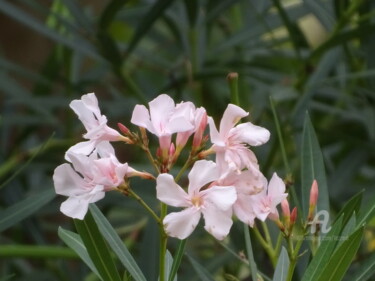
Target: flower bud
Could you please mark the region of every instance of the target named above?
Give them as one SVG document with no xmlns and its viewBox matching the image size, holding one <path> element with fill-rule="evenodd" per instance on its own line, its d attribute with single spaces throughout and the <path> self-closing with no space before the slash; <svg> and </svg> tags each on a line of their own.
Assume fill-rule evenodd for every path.
<svg viewBox="0 0 375 281">
<path fill-rule="evenodd" d="M 284 217 L 289 218 L 290 218 L 290 209 L 289 204 L 287 199 L 285 199 L 281 202 L 281 206 Z"/>
<path fill-rule="evenodd" d="M 310 194 L 310 206 L 316 206 L 318 198 L 318 184 L 316 180 L 314 180 L 311 187 Z"/>
<path fill-rule="evenodd" d="M 297 209 L 298 208 L 294 207 L 291 213 L 290 220 L 291 225 L 294 225 L 297 219 Z"/>
<path fill-rule="evenodd" d="M 118 126 L 120 130 L 124 135 L 128 135 L 130 132 L 130 131 L 126 126 L 121 123 L 117 123 Z"/>
<path fill-rule="evenodd" d="M 192 147 L 193 145 L 193 150 L 196 150 L 201 146 L 202 142 L 203 134 L 206 128 L 207 124 L 207 114 L 205 110 L 202 110 L 200 113 L 201 115 L 198 127 L 195 133 L 193 138 L 193 142 Z"/>
<path fill-rule="evenodd" d="M 174 143 L 171 143 L 170 145 L 169 152 L 169 156 L 172 157 L 175 153 L 176 150 L 175 147 Z"/>
</svg>

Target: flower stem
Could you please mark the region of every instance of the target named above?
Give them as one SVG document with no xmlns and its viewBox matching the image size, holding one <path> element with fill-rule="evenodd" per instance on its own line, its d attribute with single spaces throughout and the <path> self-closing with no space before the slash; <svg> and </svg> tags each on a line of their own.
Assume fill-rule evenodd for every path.
<svg viewBox="0 0 375 281">
<path fill-rule="evenodd" d="M 256 237 L 270 258 L 273 265 L 273 267 L 275 267 L 277 262 L 277 257 L 275 252 L 271 244 L 268 243 L 263 237 L 256 226 L 253 229 L 253 231 Z"/>
<path fill-rule="evenodd" d="M 156 214 L 142 198 L 133 191 L 134 190 L 129 189 L 129 190 L 125 192 L 128 192 L 129 196 L 133 197 L 135 199 L 149 212 L 151 216 L 155 219 L 159 226 L 162 225 L 161 220 Z M 123 190 L 122 193 L 124 193 Z"/>
<path fill-rule="evenodd" d="M 159 226 L 160 243 L 159 258 L 159 281 L 165 281 L 166 274 L 165 273 L 165 259 L 167 244 L 167 238 L 168 238 L 165 232 L 163 224 L 161 223 Z M 167 212 L 167 205 L 163 203 L 161 203 L 161 208 L 160 221 L 162 222 L 165 216 Z"/>
<path fill-rule="evenodd" d="M 182 168 L 181 169 L 175 178 L 175 182 L 177 183 L 180 179 L 185 171 L 194 161 L 194 159 L 195 157 L 190 154 L 189 157 Z"/>
</svg>

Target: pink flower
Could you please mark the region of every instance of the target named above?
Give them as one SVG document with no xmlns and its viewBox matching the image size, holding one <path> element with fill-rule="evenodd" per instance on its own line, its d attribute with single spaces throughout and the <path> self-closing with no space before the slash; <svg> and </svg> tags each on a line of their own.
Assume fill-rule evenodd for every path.
<svg viewBox="0 0 375 281">
<path fill-rule="evenodd" d="M 288 195 L 285 191 L 286 190 L 285 185 L 281 178 L 275 173 L 274 173 L 269 183 L 268 182 L 268 187 L 258 194 L 254 195 L 251 199 L 252 201 L 253 209 L 257 217 L 258 218 L 263 221 L 268 217 L 272 219 L 280 217 L 279 216 L 276 206 L 281 203 Z M 267 182 L 264 184 L 267 185 Z"/>
<path fill-rule="evenodd" d="M 194 128 L 186 116 L 177 110 L 175 104 L 172 98 L 165 94 L 161 94 L 149 103 L 149 110 L 143 105 L 136 105 L 133 112 L 131 122 L 136 125 L 145 128 L 150 132 L 159 138 L 160 147 L 164 153 L 169 150 L 171 142 L 171 136 L 173 133 L 189 131 Z"/>
<path fill-rule="evenodd" d="M 180 239 L 184 239 L 190 235 L 197 225 L 202 213 L 205 220 L 205 229 L 217 239 L 220 240 L 224 239 L 228 234 L 232 224 L 232 206 L 236 199 L 236 192 L 234 186 L 217 186 L 213 185 L 206 188 L 207 184 L 218 179 L 219 174 L 215 163 L 211 161 L 201 160 L 196 162 L 188 175 L 189 181 L 188 191 L 186 192 L 178 185 L 174 181 L 173 177 L 169 174 L 160 174 L 157 179 L 157 198 L 161 201 L 169 205 L 176 207 L 183 207 L 185 210 L 168 214 L 163 221 L 166 232 L 169 236 L 176 237 Z"/>
<path fill-rule="evenodd" d="M 105 197 L 105 192 L 114 189 L 118 186 L 123 183 L 125 176 L 130 174 L 135 171 L 126 164 L 121 164 L 113 154 L 101 159 L 94 153 L 89 156 L 73 153 L 69 153 L 69 158 L 71 161 L 72 165 L 66 163 L 57 167 L 54 172 L 53 179 L 56 193 L 62 195 L 70 197 L 66 201 L 62 203 L 60 210 L 66 215 L 73 218 L 83 219 L 87 212 L 89 203 L 93 203 Z"/>
<path fill-rule="evenodd" d="M 209 118 L 208 122 L 210 127 L 210 133 L 211 141 L 214 145 L 213 147 L 216 153 L 217 161 L 226 161 L 231 169 L 239 171 L 245 168 L 257 170 L 258 169 L 257 160 L 253 152 L 246 147 L 246 145 L 254 146 L 258 146 L 268 141 L 270 134 L 267 129 L 254 125 L 249 122 L 235 126 L 236 123 L 242 118 L 249 114 L 236 105 L 229 104 L 223 115 L 220 124 L 220 131 L 218 132 L 212 118 Z"/>
<path fill-rule="evenodd" d="M 227 162 L 217 163 L 220 171 L 220 179 L 216 182 L 214 184 L 227 186 L 226 185 L 234 186 L 236 190 L 237 195 L 237 199 L 233 205 L 233 211 L 236 217 L 243 222 L 248 225 L 253 226 L 256 215 L 253 209 L 252 198 L 254 195 L 259 193 L 264 190 L 266 181 L 263 175 L 259 170 L 255 172 L 252 170 L 244 170 L 239 173 L 233 170 L 229 169 Z"/>
<path fill-rule="evenodd" d="M 67 151 L 66 155 L 66 159 L 69 160 L 68 158 L 69 153 L 77 153 L 81 154 L 88 155 L 92 152 L 99 143 L 103 141 L 117 141 L 121 136 L 117 131 L 107 126 L 107 120 L 106 116 L 102 115 L 98 105 L 98 101 L 94 93 L 88 93 L 90 94 L 83 95 L 80 100 L 73 100 L 70 104 L 70 106 L 77 115 L 83 124 L 87 132 L 82 136 L 90 141 L 81 142 L 73 146 Z"/>
</svg>

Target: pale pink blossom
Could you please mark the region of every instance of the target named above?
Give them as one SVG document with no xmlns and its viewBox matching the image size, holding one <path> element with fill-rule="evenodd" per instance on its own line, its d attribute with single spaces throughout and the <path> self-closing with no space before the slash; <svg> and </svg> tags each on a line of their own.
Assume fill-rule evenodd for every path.
<svg viewBox="0 0 375 281">
<path fill-rule="evenodd" d="M 109 155 L 104 158 L 100 158 L 94 153 L 89 156 L 81 154 L 69 153 L 69 158 L 72 165 L 66 163 L 57 167 L 54 172 L 53 179 L 56 193 L 62 195 L 70 197 L 61 205 L 60 211 L 71 218 L 83 219 L 87 212 L 89 203 L 93 203 L 105 197 L 105 192 L 114 189 L 124 182 L 124 177 L 136 171 L 129 167 L 127 163 L 121 164 L 113 154 Z"/>
<path fill-rule="evenodd" d="M 253 226 L 256 215 L 253 209 L 252 196 L 261 192 L 265 187 L 264 185 L 266 181 L 262 173 L 258 170 L 244 170 L 239 173 L 236 171 L 229 169 L 228 164 L 225 162 L 218 163 L 220 174 L 221 175 L 218 181 L 213 184 L 220 185 L 227 185 L 234 186 L 236 190 L 237 195 L 237 199 L 233 205 L 233 211 L 236 217 L 241 221 L 248 225 Z"/>
<path fill-rule="evenodd" d="M 265 186 L 268 186 L 263 191 L 257 194 L 252 196 L 251 200 L 252 200 L 253 209 L 257 217 L 258 218 L 263 221 L 268 217 L 272 219 L 278 218 L 279 216 L 278 212 L 277 207 L 288 195 L 285 191 L 286 190 L 285 185 L 282 179 L 275 173 L 274 173 L 269 183 L 265 182 Z"/>
<path fill-rule="evenodd" d="M 258 168 L 257 160 L 254 154 L 246 145 L 257 146 L 264 144 L 269 140 L 270 134 L 268 130 L 264 128 L 255 125 L 250 122 L 240 124 L 235 126 L 241 118 L 245 117 L 249 114 L 241 108 L 233 104 L 229 104 L 223 115 L 222 119 L 221 119 L 219 131 L 217 129 L 212 118 L 208 119 L 211 141 L 214 145 L 213 147 L 216 153 L 217 161 L 226 161 L 231 169 L 239 171 L 245 168 L 257 170 Z"/>
<path fill-rule="evenodd" d="M 180 239 L 184 239 L 190 235 L 197 225 L 202 213 L 205 221 L 205 229 L 217 239 L 220 240 L 224 239 L 228 234 L 232 224 L 232 206 L 236 199 L 236 192 L 234 186 L 219 186 L 211 185 L 207 188 L 206 186 L 220 177 L 215 163 L 211 161 L 201 160 L 195 163 L 188 176 L 189 182 L 187 193 L 176 183 L 170 174 L 160 174 L 157 179 L 157 198 L 161 201 L 169 205 L 176 207 L 183 207 L 183 210 L 179 212 L 173 212 L 169 214 L 164 218 L 163 222 L 166 232 L 169 236 L 176 237 Z"/>
<path fill-rule="evenodd" d="M 70 106 L 77 115 L 83 124 L 87 132 L 82 136 L 89 141 L 87 141 L 78 143 L 70 148 L 67 152 L 65 157 L 68 161 L 69 153 L 77 153 L 87 155 L 89 155 L 96 147 L 99 144 L 103 141 L 118 141 L 121 137 L 120 133 L 115 130 L 111 128 L 107 125 L 107 119 L 105 115 L 102 115 L 98 104 L 98 101 L 94 93 L 88 93 L 90 94 L 83 95 L 80 100 L 73 100 L 70 104 Z"/>
<path fill-rule="evenodd" d="M 149 103 L 149 110 L 143 105 L 136 105 L 133 111 L 131 122 L 136 125 L 145 128 L 150 132 L 158 137 L 161 150 L 165 153 L 167 153 L 170 147 L 171 141 L 171 136 L 173 133 L 189 131 L 193 129 L 193 126 L 185 115 L 178 111 L 176 111 L 176 107 L 172 98 L 165 94 L 161 94 Z"/>
</svg>

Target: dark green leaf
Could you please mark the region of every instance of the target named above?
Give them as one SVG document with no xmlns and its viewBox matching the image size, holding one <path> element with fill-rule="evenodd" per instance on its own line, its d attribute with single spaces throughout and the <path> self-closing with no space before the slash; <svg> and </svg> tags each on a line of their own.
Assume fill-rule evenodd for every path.
<svg viewBox="0 0 375 281">
<path fill-rule="evenodd" d="M 179 267 L 181 263 L 181 261 L 185 251 L 186 239 L 184 239 L 180 241 L 179 244 L 177 251 L 173 260 L 173 262 L 169 275 L 168 281 L 173 281 L 177 273 Z"/>
<path fill-rule="evenodd" d="M 252 247 L 251 239 L 250 235 L 249 226 L 246 224 L 244 224 L 244 234 L 245 238 L 246 250 L 249 262 L 251 274 L 253 280 L 257 280 L 257 267 L 255 261 L 253 252 Z"/>
<path fill-rule="evenodd" d="M 363 190 L 361 191 L 355 195 L 347 202 L 345 204 L 338 214 L 337 213 L 337 218 L 341 217 L 342 214 L 343 216 L 343 225 L 346 225 L 353 213 L 357 213 L 358 214 L 362 199 L 363 191 Z"/>
<path fill-rule="evenodd" d="M 30 216 L 38 210 L 43 207 L 51 201 L 56 195 L 54 190 L 51 188 L 46 190 L 39 192 L 19 202 L 4 210 L 0 214 L 0 232 L 1 232 L 18 223 L 24 219 Z"/>
<path fill-rule="evenodd" d="M 340 281 L 349 267 L 360 245 L 362 239 L 364 227 L 361 227 L 351 235 L 338 247 L 325 265 L 323 269 L 321 269 L 319 277 L 314 280 L 321 281 Z"/>
<path fill-rule="evenodd" d="M 215 280 L 213 276 L 197 261 L 193 258 L 191 256 L 187 255 L 188 258 L 191 264 L 198 275 L 200 279 L 200 280 L 205 281 L 213 281 Z"/>
<path fill-rule="evenodd" d="M 360 264 L 359 268 L 356 269 L 355 273 L 351 275 L 349 280 L 354 281 L 364 281 L 369 280 L 375 276 L 375 253 L 374 253 L 362 263 Z"/>
<path fill-rule="evenodd" d="M 73 232 L 66 230 L 61 227 L 59 227 L 58 232 L 59 237 L 64 241 L 64 243 L 77 253 L 81 260 L 85 262 L 85 263 L 91 270 L 93 272 L 102 280 L 103 280 L 94 264 L 91 259 L 84 244 L 83 243 L 81 237 L 77 234 Z"/>
<path fill-rule="evenodd" d="M 134 280 L 139 281 L 146 281 L 146 279 L 138 266 L 136 262 L 128 250 L 123 242 L 118 235 L 109 222 L 101 212 L 97 206 L 91 203 L 90 210 L 95 221 L 99 229 L 103 236 L 107 241 L 112 250 L 113 250 L 118 258 L 124 266 L 130 273 Z"/>
<path fill-rule="evenodd" d="M 372 203 L 368 203 L 370 204 L 364 209 L 361 209 L 360 213 L 359 213 L 357 222 L 357 226 L 361 226 L 365 224 L 371 219 L 375 216 L 375 209 L 374 198 L 371 198 L 373 199 L 368 201 Z"/>
<path fill-rule="evenodd" d="M 302 208 L 304 212 L 304 216 L 306 217 L 308 212 L 309 206 L 309 201 L 311 186 L 314 179 L 317 180 L 319 189 L 319 196 L 317 204 L 317 211 L 324 210 L 329 211 L 329 196 L 325 172 L 323 157 L 318 140 L 308 114 L 306 113 L 304 126 L 302 140 L 302 148 L 301 171 L 302 193 Z"/>
<path fill-rule="evenodd" d="M 90 211 L 88 211 L 83 221 L 76 219 L 74 220 L 76 228 L 85 246 L 90 257 L 102 278 L 107 281 L 122 281 L 117 270 L 113 259 L 106 244 Z"/>
<path fill-rule="evenodd" d="M 286 281 L 287 276 L 290 262 L 289 259 L 287 251 L 284 247 L 282 247 L 278 260 L 274 274 L 273 281 Z"/>
</svg>

